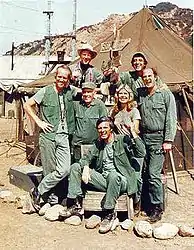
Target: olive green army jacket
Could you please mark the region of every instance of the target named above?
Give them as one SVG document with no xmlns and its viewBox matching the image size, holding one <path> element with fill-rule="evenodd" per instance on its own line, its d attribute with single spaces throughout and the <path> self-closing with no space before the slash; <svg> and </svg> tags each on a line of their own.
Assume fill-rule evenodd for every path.
<svg viewBox="0 0 194 250">
<path fill-rule="evenodd" d="M 137 157 L 142 158 L 145 156 L 145 147 L 141 139 L 138 136 L 137 138 L 132 140 L 129 136 L 123 135 L 115 135 L 115 138 L 113 144 L 113 162 L 116 170 L 122 175 L 126 177 L 128 185 L 127 186 L 127 194 L 130 195 L 136 192 L 137 190 L 137 181 L 134 168 L 133 169 L 132 159 L 133 157 Z M 88 154 L 82 157 L 79 162 L 82 168 L 87 165 L 91 168 L 93 168 L 98 172 L 102 173 L 103 169 L 103 157 L 104 145 L 103 141 L 97 140 L 89 151 Z"/>
<path fill-rule="evenodd" d="M 122 72 L 119 74 L 120 80 L 117 84 L 118 86 L 118 88 L 121 84 L 128 85 L 131 89 L 134 95 L 135 99 L 137 99 L 138 95 L 138 88 L 140 88 L 144 86 L 144 84 L 141 77 L 137 75 L 136 71 L 128 71 L 126 72 Z M 168 89 L 168 86 L 164 83 L 163 83 L 161 79 L 157 76 L 156 81 L 157 86 L 160 87 L 165 88 L 163 89 Z"/>
</svg>

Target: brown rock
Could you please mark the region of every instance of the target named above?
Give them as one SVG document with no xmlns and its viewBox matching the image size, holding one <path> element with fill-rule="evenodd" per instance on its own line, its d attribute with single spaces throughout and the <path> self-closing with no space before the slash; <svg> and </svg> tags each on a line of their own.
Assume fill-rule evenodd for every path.
<svg viewBox="0 0 194 250">
<path fill-rule="evenodd" d="M 183 237 L 194 237 L 194 229 L 190 227 L 183 225 L 178 227 L 180 228 L 179 229 L 178 234 Z"/>
</svg>

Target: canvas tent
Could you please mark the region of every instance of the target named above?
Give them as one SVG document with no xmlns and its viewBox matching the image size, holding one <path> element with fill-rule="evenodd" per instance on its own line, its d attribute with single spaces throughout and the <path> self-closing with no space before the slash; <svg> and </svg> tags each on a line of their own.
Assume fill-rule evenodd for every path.
<svg viewBox="0 0 194 250">
<path fill-rule="evenodd" d="M 181 170 L 187 167 L 192 167 L 193 155 L 193 149 L 191 144 L 193 132 L 193 124 L 191 121 L 192 117 L 188 117 L 188 107 L 191 108 L 193 100 L 190 91 L 192 91 L 193 72 L 192 55 L 192 48 L 172 30 L 152 11 L 148 8 L 144 8 L 128 21 L 118 30 L 119 38 L 120 40 L 127 39 L 127 43 L 121 43 L 120 50 L 122 64 L 119 68 L 120 71 L 126 71 L 131 69 L 131 59 L 133 54 L 138 51 L 142 51 L 146 56 L 149 62 L 148 66 L 156 68 L 159 75 L 167 84 L 175 94 L 177 103 L 178 117 L 180 128 L 177 132 L 175 143 L 177 150 L 174 150 L 176 167 Z M 103 46 L 108 47 L 113 41 L 115 37 L 114 32 L 112 35 L 105 39 L 103 43 L 96 46 L 95 49 L 98 53 L 97 57 L 93 61 L 93 65 L 100 70 L 103 62 L 109 61 L 109 49 L 105 50 Z M 27 88 L 32 89 L 50 84 L 54 81 L 54 73 L 53 73 L 43 78 L 38 79 L 24 86 L 26 90 Z M 185 100 L 182 92 L 183 88 L 186 93 L 189 104 L 185 106 Z"/>
<path fill-rule="evenodd" d="M 158 73 L 163 80 L 168 84 L 184 82 L 188 82 L 193 79 L 192 70 L 192 48 L 183 40 L 177 35 L 152 11 L 148 8 L 144 8 L 121 27 L 119 31 L 121 39 L 125 39 L 130 38 L 131 40 L 121 51 L 121 60 L 122 64 L 119 69 L 121 71 L 125 71 L 130 69 L 131 65 L 131 59 L 134 53 L 138 51 L 144 52 L 148 60 L 149 66 L 157 68 Z M 101 67 L 102 61 L 106 61 L 109 57 L 109 52 L 101 52 L 101 44 L 95 48 L 99 53 L 93 62 L 96 67 L 99 68 Z M 112 42 L 114 34 L 112 34 L 105 42 Z"/>
<path fill-rule="evenodd" d="M 131 59 L 133 54 L 138 51 L 144 52 L 148 60 L 150 66 L 156 68 L 161 78 L 169 85 L 186 82 L 190 82 L 193 80 L 192 69 L 192 48 L 161 20 L 153 11 L 148 8 L 143 8 L 132 18 L 127 21 L 118 31 L 120 40 L 126 39 L 130 39 L 130 42 L 121 46 L 120 50 L 122 64 L 119 68 L 120 71 L 125 71 L 131 69 Z M 92 62 L 94 66 L 100 70 L 102 66 L 103 61 L 109 61 L 109 51 L 103 50 L 102 44 L 111 44 L 114 39 L 114 32 L 112 35 L 105 39 L 103 43 L 96 46 L 95 49 L 98 53 L 97 57 Z M 54 73 L 39 79 L 29 84 L 29 86 L 37 86 L 49 84 L 54 80 Z"/>
</svg>

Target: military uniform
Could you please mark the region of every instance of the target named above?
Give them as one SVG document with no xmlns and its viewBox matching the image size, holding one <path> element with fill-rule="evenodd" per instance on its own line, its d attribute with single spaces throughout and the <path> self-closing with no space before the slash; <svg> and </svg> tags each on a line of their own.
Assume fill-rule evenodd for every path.
<svg viewBox="0 0 194 250">
<path fill-rule="evenodd" d="M 103 207 L 105 209 L 114 209 L 117 199 L 121 193 L 125 192 L 129 195 L 134 194 L 137 190 L 137 182 L 134 169 L 131 165 L 131 159 L 133 156 L 138 157 L 144 157 L 145 153 L 145 149 L 144 145 L 142 141 L 139 137 L 134 140 L 134 144 L 132 144 L 130 139 L 128 136 L 120 135 L 116 135 L 114 141 L 110 145 L 108 144 L 104 145 L 101 141 L 96 141 L 91 149 L 87 155 L 80 159 L 79 163 L 76 163 L 71 166 L 71 170 L 69 178 L 68 198 L 73 199 L 79 196 L 83 196 L 83 192 L 81 186 L 81 179 L 83 167 L 87 165 L 91 168 L 90 176 L 89 185 L 96 188 L 100 191 L 106 192 L 106 195 Z M 129 151 L 126 151 L 129 145 Z"/>
<path fill-rule="evenodd" d="M 80 147 L 80 145 L 87 144 L 91 144 L 97 139 L 98 135 L 96 127 L 96 123 L 99 118 L 107 115 L 107 109 L 105 105 L 101 100 L 95 99 L 94 99 L 90 105 L 91 106 L 87 106 L 84 102 L 84 101 L 75 102 L 74 105 L 75 116 L 76 128 L 74 133 L 72 142 L 73 150 L 74 160 L 77 161 L 81 158 Z"/>
<path fill-rule="evenodd" d="M 117 84 L 119 87 L 122 84 L 127 84 L 131 89 L 134 95 L 135 99 L 139 98 L 138 97 L 138 89 L 144 86 L 144 84 L 141 77 L 135 72 L 137 71 L 128 71 L 126 72 L 122 72 L 119 74 L 120 80 Z M 163 83 L 161 79 L 157 76 L 156 81 L 157 86 L 160 87 L 167 89 L 168 89 L 167 85 L 164 83 Z"/>
<path fill-rule="evenodd" d="M 73 88 L 70 86 L 63 90 L 63 92 L 59 94 L 56 91 L 54 85 L 48 86 L 41 89 L 33 96 L 33 98 L 40 108 L 40 115 L 42 120 L 53 125 L 53 130 L 50 132 L 46 132 L 40 131 L 39 144 L 40 149 L 41 153 L 41 158 L 43 169 L 43 178 L 38 187 L 38 190 L 42 196 L 45 192 L 46 193 L 56 186 L 56 184 L 69 174 L 70 168 L 70 154 L 69 139 L 69 135 L 72 135 L 75 129 L 75 119 L 73 105 L 73 98 L 76 94 L 75 88 Z"/>
<path fill-rule="evenodd" d="M 158 205 L 163 203 L 163 199 L 161 177 L 161 172 L 163 165 L 164 158 L 164 154 L 162 150 L 162 144 L 165 142 L 173 142 L 176 132 L 176 105 L 174 97 L 172 93 L 168 90 L 161 89 L 157 88 L 153 95 L 148 95 L 147 88 L 146 87 L 139 89 L 139 108 L 141 116 L 141 127 L 142 135 L 146 148 L 146 162 L 148 173 L 149 193 L 150 199 L 152 204 Z"/>
<path fill-rule="evenodd" d="M 76 76 L 74 82 L 73 80 L 73 85 L 80 88 L 82 87 L 82 83 L 87 82 L 94 82 L 98 87 L 102 81 L 103 75 L 98 71 L 93 66 L 89 64 L 90 65 L 82 65 L 86 68 L 84 70 L 82 67 L 80 62 L 78 62 L 72 70 L 73 77 L 74 76 Z"/>
</svg>

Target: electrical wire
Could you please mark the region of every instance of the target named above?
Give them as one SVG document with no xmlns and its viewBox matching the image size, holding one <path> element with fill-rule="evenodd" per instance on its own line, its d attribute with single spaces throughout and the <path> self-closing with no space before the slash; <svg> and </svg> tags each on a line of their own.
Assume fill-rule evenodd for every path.
<svg viewBox="0 0 194 250">
<path fill-rule="evenodd" d="M 44 35 L 44 33 L 42 33 L 34 31 L 29 31 L 25 30 L 27 31 L 20 29 L 14 28 L 6 26 L 0 25 L 1 28 L 10 29 L 11 30 L 15 30 L 21 32 L 23 32 L 31 34 L 33 33 L 34 34 Z"/>
<path fill-rule="evenodd" d="M 18 5 L 10 2 L 2 1 L 0 2 L 3 4 L 4 4 L 18 8 L 19 8 L 32 11 L 36 12 L 40 14 L 42 14 L 40 10 L 36 9 L 23 6 Z"/>
</svg>

